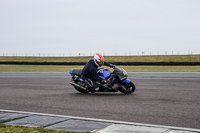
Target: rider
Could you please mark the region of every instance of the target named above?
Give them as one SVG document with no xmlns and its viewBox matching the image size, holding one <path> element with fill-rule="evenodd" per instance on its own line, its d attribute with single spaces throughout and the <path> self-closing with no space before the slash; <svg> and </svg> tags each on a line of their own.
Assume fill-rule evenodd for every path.
<svg viewBox="0 0 200 133">
<path fill-rule="evenodd" d="M 108 67 L 113 67 L 113 64 L 107 63 L 109 62 L 104 61 L 104 57 L 101 54 L 97 53 L 96 53 L 94 57 L 94 59 L 89 60 L 86 64 L 82 71 L 82 76 L 83 74 L 82 78 L 90 85 L 89 88 L 90 90 L 91 88 L 91 92 L 94 93 L 96 91 L 98 91 L 101 84 L 102 82 L 103 84 L 107 83 L 107 80 L 101 77 L 97 74 L 98 67 L 101 67 L 103 65 L 110 66 Z"/>
</svg>

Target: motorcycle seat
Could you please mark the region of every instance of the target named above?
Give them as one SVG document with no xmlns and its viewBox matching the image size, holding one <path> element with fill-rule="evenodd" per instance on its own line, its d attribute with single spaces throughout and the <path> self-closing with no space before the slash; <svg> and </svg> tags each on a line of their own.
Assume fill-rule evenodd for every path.
<svg viewBox="0 0 200 133">
<path fill-rule="evenodd" d="M 82 69 L 73 69 L 72 74 L 76 75 L 81 76 L 82 72 Z"/>
</svg>

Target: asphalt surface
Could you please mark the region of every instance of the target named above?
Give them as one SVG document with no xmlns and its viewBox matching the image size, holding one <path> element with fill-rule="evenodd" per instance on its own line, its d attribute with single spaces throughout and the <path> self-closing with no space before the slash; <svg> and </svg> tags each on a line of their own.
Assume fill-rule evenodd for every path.
<svg viewBox="0 0 200 133">
<path fill-rule="evenodd" d="M 66 73 L 59 73 L 39 72 L 35 73 L 29 72 L 0 72 L 0 109 L 45 113 L 74 116 L 123 121 L 152 124 L 200 129 L 200 73 L 129 73 L 129 79 L 135 83 L 136 87 L 136 91 L 130 95 L 126 95 L 119 93 L 106 93 L 84 94 L 79 93 L 69 84 L 70 76 Z"/>
</svg>

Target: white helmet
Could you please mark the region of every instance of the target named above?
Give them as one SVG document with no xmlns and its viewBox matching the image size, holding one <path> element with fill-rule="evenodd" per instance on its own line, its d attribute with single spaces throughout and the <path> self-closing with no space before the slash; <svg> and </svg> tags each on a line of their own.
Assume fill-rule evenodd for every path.
<svg viewBox="0 0 200 133">
<path fill-rule="evenodd" d="M 97 53 L 96 53 L 94 57 L 94 64 L 95 62 L 96 66 L 98 66 L 98 67 L 103 65 L 104 61 L 104 58 L 101 54 Z"/>
</svg>

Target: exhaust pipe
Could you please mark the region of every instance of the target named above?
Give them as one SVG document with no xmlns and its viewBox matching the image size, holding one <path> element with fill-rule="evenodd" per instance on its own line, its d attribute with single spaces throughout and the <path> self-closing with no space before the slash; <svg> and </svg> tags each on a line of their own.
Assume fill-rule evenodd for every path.
<svg viewBox="0 0 200 133">
<path fill-rule="evenodd" d="M 82 89 L 87 90 L 85 87 L 83 87 L 72 81 L 69 83 L 73 86 L 78 87 Z"/>
</svg>

